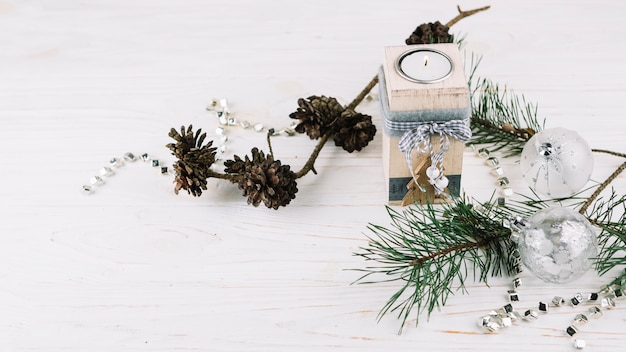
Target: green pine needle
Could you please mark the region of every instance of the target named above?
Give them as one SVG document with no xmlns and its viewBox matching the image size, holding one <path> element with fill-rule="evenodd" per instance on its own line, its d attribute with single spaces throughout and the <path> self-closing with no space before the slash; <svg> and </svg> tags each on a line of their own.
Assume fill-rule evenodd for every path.
<svg viewBox="0 0 626 352">
<path fill-rule="evenodd" d="M 617 266 L 621 266 L 626 265 L 626 195 L 618 196 L 614 191 L 605 199 L 598 199 L 586 215 L 590 222 L 600 228 L 600 233 L 598 234 L 599 254 L 595 261 L 596 270 L 601 276 Z"/>
<path fill-rule="evenodd" d="M 470 122 L 473 134 L 472 140 L 467 144 L 488 144 L 494 147 L 490 151 L 501 151 L 504 157 L 519 155 L 528 139 L 535 133 L 543 129 L 545 122 L 539 123 L 537 116 L 537 105 L 527 102 L 523 95 L 519 96 L 509 91 L 505 88 L 501 89 L 498 85 L 487 79 L 481 79 L 475 78 L 476 71 L 481 59 L 476 59 L 472 56 L 470 63 L 470 73 L 468 83 L 470 92 L 471 112 Z M 507 130 L 503 128 L 506 126 L 513 129 Z"/>
<path fill-rule="evenodd" d="M 400 282 L 401 286 L 382 308 L 378 316 L 379 319 L 388 313 L 394 312 L 402 322 L 401 330 L 416 307 L 416 325 L 419 320 L 419 315 L 425 311 L 430 315 L 434 309 L 445 305 L 455 283 L 459 285 L 458 290 L 466 292 L 465 283 L 469 278 L 486 283 L 489 275 L 495 276 L 508 275 L 516 271 L 518 260 L 516 246 L 510 239 L 511 231 L 496 220 L 496 212 L 491 203 L 474 206 L 463 199 L 446 205 L 436 208 L 432 205 L 406 207 L 400 212 L 388 207 L 386 208 L 391 219 L 391 228 L 371 224 L 367 227 L 370 233 L 368 247 L 363 247 L 356 255 L 376 264 L 357 270 L 366 273 L 355 282 L 363 284 L 386 282 Z M 370 277 L 377 277 L 373 282 Z"/>
</svg>

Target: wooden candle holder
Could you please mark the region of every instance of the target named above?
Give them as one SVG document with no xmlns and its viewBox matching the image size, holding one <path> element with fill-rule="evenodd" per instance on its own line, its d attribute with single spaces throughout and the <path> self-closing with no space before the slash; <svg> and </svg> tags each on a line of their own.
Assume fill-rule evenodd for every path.
<svg viewBox="0 0 626 352">
<path fill-rule="evenodd" d="M 395 129 L 389 126 L 399 123 L 426 123 L 468 119 L 470 114 L 469 90 L 463 69 L 463 64 L 456 44 L 442 44 L 398 46 L 386 47 L 383 67 L 379 74 L 379 84 L 381 107 L 384 125 L 383 142 L 383 164 L 385 175 L 389 205 L 405 205 L 415 202 L 439 202 L 447 200 L 451 197 L 436 196 L 433 188 L 425 174 L 425 170 L 431 162 L 429 153 L 418 153 L 416 149 L 411 152 L 412 165 L 408 167 L 404 154 L 398 147 L 399 140 L 406 131 Z M 398 61 L 409 52 L 423 49 L 435 51 L 447 56 L 452 64 L 451 72 L 444 78 L 435 82 L 425 83 L 408 78 L 398 68 Z M 449 148 L 443 159 L 443 174 L 450 180 L 445 192 L 454 197 L 459 196 L 461 177 L 464 142 L 449 137 Z M 436 153 L 439 148 L 439 135 L 433 134 L 430 141 Z"/>
</svg>

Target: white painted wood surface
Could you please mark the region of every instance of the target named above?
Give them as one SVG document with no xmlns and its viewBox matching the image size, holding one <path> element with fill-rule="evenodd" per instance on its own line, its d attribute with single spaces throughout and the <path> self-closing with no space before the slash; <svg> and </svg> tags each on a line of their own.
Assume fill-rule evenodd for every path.
<svg viewBox="0 0 626 352">
<path fill-rule="evenodd" d="M 508 279 L 494 279 L 490 288 L 478 284 L 469 286 L 469 294 L 452 296 L 446 308 L 397 335 L 399 323 L 392 315 L 376 321 L 377 312 L 396 288 L 396 284 L 350 285 L 365 262 L 351 254 L 365 244 L 366 223 L 386 224 L 380 135 L 361 153 L 348 154 L 328 144 L 317 162 L 318 175 L 309 175 L 299 181 L 299 193 L 291 205 L 278 211 L 248 206 L 235 186 L 211 180 L 208 193 L 199 198 L 174 194 L 171 179 L 140 163 L 127 165 L 91 196 L 82 195 L 79 187 L 114 155 L 148 152 L 171 164 L 173 160 L 165 146 L 169 128 L 191 123 L 212 133 L 217 124 L 204 109 L 212 97 L 228 97 L 235 117 L 278 127 L 286 126 L 298 98 L 321 93 L 348 103 L 377 71 L 386 45 L 399 45 L 421 22 L 452 19 L 457 1 L 167 1 L 162 0 L 36 1 L 0 1 L 0 140 L 2 172 L 0 238 L 0 351 L 431 351 L 572 350 L 571 340 L 562 332 L 579 309 L 567 308 L 497 334 L 482 334 L 475 323 L 479 316 L 504 304 Z M 466 35 L 467 50 L 484 56 L 479 73 L 537 102 L 547 127 L 562 126 L 577 130 L 594 147 L 626 152 L 624 109 L 626 105 L 626 3 L 618 1 L 462 1 L 463 9 L 491 5 L 491 10 L 463 20 L 452 31 Z M 592 351 L 623 351 L 626 344 L 624 329 L 626 311 L 623 304 L 587 325 L 580 334 Z M 530 277 L 521 291 L 523 301 L 532 307 L 539 300 L 591 291 L 614 276 L 598 278 L 591 272 L 582 279 L 564 286 L 548 285 Z M 463 188 L 469 195 L 486 200 L 494 186 L 482 162 L 467 151 L 464 162 Z M 278 158 L 299 169 L 315 143 L 300 135 L 292 138 L 276 138 L 273 146 Z M 264 146 L 264 137 L 251 131 L 232 131 L 229 153 L 245 154 L 253 146 Z M 623 160 L 599 154 L 592 179 L 603 181 Z M 516 192 L 527 189 L 511 160 L 506 167 Z M 376 101 L 358 107 L 381 127 Z M 623 193 L 626 183 L 622 175 L 612 186 Z"/>
</svg>

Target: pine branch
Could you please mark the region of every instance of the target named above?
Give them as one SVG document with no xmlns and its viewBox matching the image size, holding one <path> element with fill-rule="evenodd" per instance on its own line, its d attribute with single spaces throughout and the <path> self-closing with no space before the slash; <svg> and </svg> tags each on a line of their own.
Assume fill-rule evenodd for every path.
<svg viewBox="0 0 626 352">
<path fill-rule="evenodd" d="M 397 312 L 403 327 L 414 308 L 417 308 L 417 322 L 421 313 L 425 311 L 430 315 L 435 308 L 445 305 L 454 283 L 459 282 L 459 290 L 465 292 L 465 282 L 473 272 L 473 279 L 486 283 L 489 275 L 498 276 L 515 272 L 517 260 L 514 256 L 516 245 L 510 241 L 510 230 L 494 219 L 495 215 L 493 205 L 474 206 L 463 199 L 437 208 L 429 204 L 422 206 L 409 206 L 400 212 L 388 207 L 387 209 L 392 223 L 390 228 L 370 224 L 368 228 L 371 233 L 368 245 L 354 254 L 377 264 L 358 270 L 366 273 L 355 282 L 361 284 L 392 281 L 399 281 L 403 284 L 379 312 L 379 319 L 389 312 Z M 381 276 L 385 278 L 378 281 L 368 281 L 370 276 Z"/>
<path fill-rule="evenodd" d="M 618 196 L 613 189 L 610 195 L 605 199 L 600 198 L 593 203 L 593 207 L 585 215 L 591 223 L 599 227 L 601 231 L 598 235 L 599 253 L 595 261 L 596 270 L 599 275 L 603 275 L 615 267 L 626 265 L 626 195 Z"/>
<path fill-rule="evenodd" d="M 469 81 L 471 105 L 471 125 L 473 133 L 473 138 L 469 144 L 487 144 L 495 146 L 491 151 L 501 151 L 505 157 L 519 155 L 527 141 L 537 132 L 541 131 L 545 122 L 539 123 L 537 116 L 537 106 L 527 102 L 523 96 L 518 96 L 510 92 L 506 88 L 502 89 L 496 84 L 487 79 L 480 79 L 474 86 L 474 75 L 478 62 L 474 64 L 472 59 L 472 69 Z"/>
</svg>

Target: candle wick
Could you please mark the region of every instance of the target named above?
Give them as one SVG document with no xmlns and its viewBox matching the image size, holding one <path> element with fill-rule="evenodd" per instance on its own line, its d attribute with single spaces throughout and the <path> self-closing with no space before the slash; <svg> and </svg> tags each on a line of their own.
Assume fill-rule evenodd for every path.
<svg viewBox="0 0 626 352">
<path fill-rule="evenodd" d="M 424 66 L 427 66 L 428 62 L 429 58 L 428 60 L 428 56 L 424 56 Z"/>
</svg>

